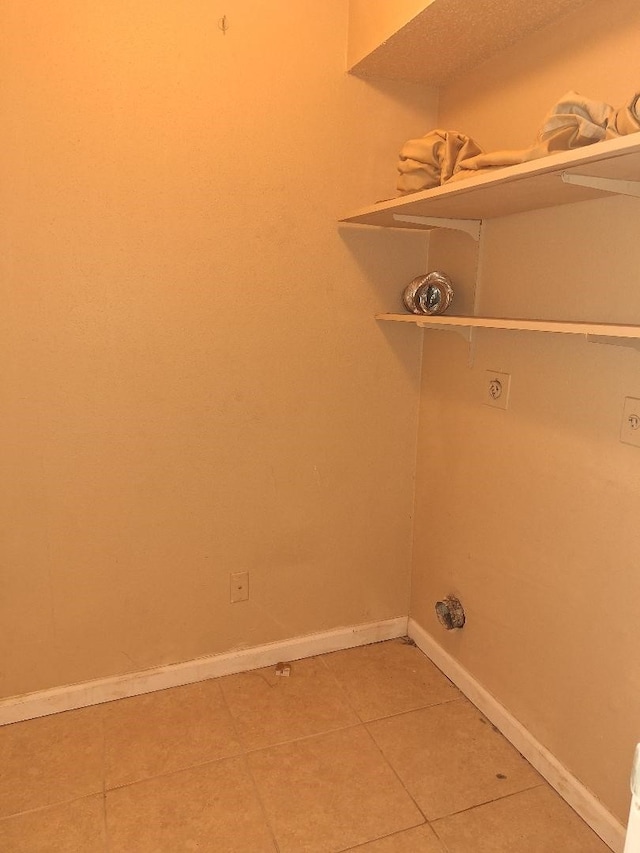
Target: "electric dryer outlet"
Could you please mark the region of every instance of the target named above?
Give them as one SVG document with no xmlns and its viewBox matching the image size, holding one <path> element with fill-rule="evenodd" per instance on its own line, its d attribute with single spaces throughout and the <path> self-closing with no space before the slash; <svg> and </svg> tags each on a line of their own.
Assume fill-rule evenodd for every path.
<svg viewBox="0 0 640 853">
<path fill-rule="evenodd" d="M 624 443 L 640 447 L 640 399 L 627 397 L 624 403 L 623 413 L 620 436 L 620 441 Z"/>
<path fill-rule="evenodd" d="M 496 371 L 486 370 L 484 376 L 483 403 L 489 406 L 506 410 L 509 404 L 511 378 L 511 374 Z"/>
</svg>

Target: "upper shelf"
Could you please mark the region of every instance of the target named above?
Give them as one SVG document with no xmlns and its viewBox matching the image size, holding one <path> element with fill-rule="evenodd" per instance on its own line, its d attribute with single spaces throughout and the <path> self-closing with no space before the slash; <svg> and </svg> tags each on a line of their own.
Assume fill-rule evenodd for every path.
<svg viewBox="0 0 640 853">
<path fill-rule="evenodd" d="M 402 220 L 396 217 L 419 217 L 440 219 L 473 220 L 489 219 L 527 211 L 598 198 L 614 193 L 640 195 L 640 132 L 569 151 L 561 152 L 529 162 L 506 167 L 463 180 L 451 182 L 443 186 L 380 202 L 342 218 L 342 222 L 375 226 L 421 229 L 440 227 L 445 223 Z M 587 177 L 585 186 L 581 179 Z"/>
<path fill-rule="evenodd" d="M 379 28 L 381 43 L 368 47 L 366 54 L 355 50 L 356 42 L 365 41 L 359 30 L 368 35 L 376 30 L 376 14 L 381 14 L 372 3 L 353 3 L 350 40 L 354 43 L 349 71 L 360 76 L 395 79 L 440 86 L 536 31 L 584 5 L 587 0 L 538 0 L 532 3 L 524 3 L 520 0 L 492 0 L 491 4 L 470 2 L 466 0 L 425 0 L 423 4 L 405 3 L 406 8 L 424 7 L 407 20 L 403 14 L 396 15 L 398 27 L 395 31 L 385 31 L 387 12 Z"/>
</svg>

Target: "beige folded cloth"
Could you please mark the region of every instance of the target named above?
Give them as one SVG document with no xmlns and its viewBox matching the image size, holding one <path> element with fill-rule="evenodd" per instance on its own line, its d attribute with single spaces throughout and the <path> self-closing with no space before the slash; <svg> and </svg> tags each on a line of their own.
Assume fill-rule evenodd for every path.
<svg viewBox="0 0 640 853">
<path fill-rule="evenodd" d="M 606 103 L 592 100 L 570 91 L 557 102 L 545 118 L 533 146 L 524 150 L 485 152 L 472 140 L 458 133 L 437 130 L 418 140 L 412 140 L 405 145 L 400 155 L 398 189 L 400 195 L 430 188 L 449 181 L 461 180 L 476 174 L 540 158 L 556 152 L 578 148 L 599 141 L 640 131 L 640 93 L 636 93 L 625 106 L 616 109 Z M 457 140 L 465 140 L 464 145 L 457 144 Z M 411 155 L 406 155 L 404 150 L 411 151 Z"/>
<path fill-rule="evenodd" d="M 575 149 L 600 141 L 629 133 L 640 131 L 640 116 L 638 112 L 638 94 L 634 95 L 628 104 L 616 110 L 608 104 L 586 98 L 572 91 L 565 94 L 546 116 L 538 133 L 535 144 L 527 149 L 519 151 L 499 151 L 479 154 L 458 163 L 451 179 L 458 180 L 469 177 L 473 174 L 537 159 L 556 152 Z"/>
<path fill-rule="evenodd" d="M 399 175 L 397 187 L 399 194 L 405 194 L 439 186 L 451 178 L 458 163 L 478 155 L 483 151 L 472 139 L 458 132 L 437 129 L 420 138 L 410 140 L 402 147 L 398 167 Z"/>
<path fill-rule="evenodd" d="M 640 131 L 640 93 L 635 93 L 626 105 L 620 108 L 615 112 L 615 116 L 608 129 L 609 133 L 620 136 Z"/>
</svg>

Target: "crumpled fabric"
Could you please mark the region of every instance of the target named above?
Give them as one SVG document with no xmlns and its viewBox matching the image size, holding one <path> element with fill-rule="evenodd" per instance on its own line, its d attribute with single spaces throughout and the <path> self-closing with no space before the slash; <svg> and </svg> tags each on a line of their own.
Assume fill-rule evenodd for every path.
<svg viewBox="0 0 640 853">
<path fill-rule="evenodd" d="M 635 93 L 631 98 L 628 103 L 616 110 L 613 118 L 610 122 L 607 129 L 608 137 L 621 136 L 640 131 L 640 93 Z"/>
<path fill-rule="evenodd" d="M 404 194 L 438 186 L 453 178 L 457 164 L 482 153 L 482 149 L 472 139 L 458 132 L 435 129 L 421 138 L 409 140 L 400 151 L 398 189 L 399 193 Z"/>
<path fill-rule="evenodd" d="M 533 146 L 523 150 L 484 152 L 475 141 L 457 132 L 436 130 L 417 140 L 410 140 L 402 149 L 398 166 L 399 176 L 397 188 L 400 195 L 427 189 L 452 181 L 462 180 L 476 174 L 483 173 L 502 167 L 530 161 L 558 152 L 578 148 L 600 141 L 640 131 L 640 93 L 635 93 L 627 104 L 617 109 L 605 103 L 586 98 L 571 90 L 557 102 L 544 119 Z M 434 138 L 444 140 L 445 147 L 434 145 Z M 460 139 L 465 140 L 464 146 L 455 143 Z"/>
</svg>

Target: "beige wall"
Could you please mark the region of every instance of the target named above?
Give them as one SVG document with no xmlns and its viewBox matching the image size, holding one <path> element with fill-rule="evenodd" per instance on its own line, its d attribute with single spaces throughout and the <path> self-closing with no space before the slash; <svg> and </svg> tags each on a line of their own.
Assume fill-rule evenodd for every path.
<svg viewBox="0 0 640 853">
<path fill-rule="evenodd" d="M 640 450 L 618 442 L 624 396 L 640 397 L 640 356 L 636 351 L 552 335 L 479 331 L 470 367 L 466 342 L 449 333 L 425 333 L 411 614 L 624 822 L 628 808 L 628 777 L 634 743 L 640 739 L 640 571 Z M 479 310 L 490 315 L 640 321 L 639 246 L 640 207 L 637 199 L 610 199 L 488 222 L 482 251 Z M 440 125 L 468 132 L 487 148 L 528 145 L 548 107 L 569 88 L 620 105 L 639 83 L 630 72 L 640 52 L 640 9 L 634 0 L 614 4 L 593 2 L 577 15 L 503 54 L 441 92 Z M 484 369 L 505 371 L 512 374 L 511 405 L 506 413 L 481 405 Z M 467 609 L 468 624 L 461 633 L 449 634 L 438 626 L 433 611 L 434 601 L 451 592 L 459 595 Z"/>
<path fill-rule="evenodd" d="M 436 123 L 434 94 L 394 84 L 367 83 L 344 74 L 347 2 L 227 2 L 228 34 L 220 33 L 211 4 L 178 2 L 89 4 L 74 0 L 10 0 L 1 6 L 3 106 L 0 353 L 3 366 L 0 534 L 0 696 L 143 668 L 342 625 L 406 613 L 420 333 L 376 326 L 370 316 L 395 304 L 402 285 L 424 266 L 424 239 L 411 234 L 336 228 L 339 213 L 393 193 L 395 153 L 405 139 Z M 412 613 L 622 819 L 626 815 L 628 766 L 640 716 L 639 542 L 640 452 L 617 442 L 623 396 L 640 396 L 638 353 L 549 336 L 480 332 L 471 368 L 465 342 L 447 334 L 426 335 L 419 449 Z M 638 320 L 637 201 L 615 199 L 494 222 L 487 227 L 479 307 L 489 313 Z M 637 3 L 623 0 L 612 17 L 608 4 L 593 3 L 585 13 L 497 58 L 443 92 L 439 123 L 473 133 L 484 146 L 527 145 L 548 105 L 570 87 L 619 103 L 637 83 L 628 77 L 640 47 Z M 456 636 L 441 633 L 431 614 L 435 598 L 457 591 L 468 609 L 469 625 Z M 479 405 L 485 367 L 513 373 L 511 409 L 505 414 Z M 229 571 L 250 570 L 250 602 L 229 606 Z"/>
<path fill-rule="evenodd" d="M 216 4 L 175 0 L 93 3 L 82 0 L 6 0 L 0 10 L 3 90 L 0 357 L 2 376 L 0 549 L 0 695 L 4 696 L 138 669 L 349 624 L 407 613 L 420 335 L 379 328 L 372 319 L 425 264 L 425 240 L 414 235 L 338 229 L 339 214 L 394 192 L 396 150 L 435 104 L 433 94 L 401 86 L 368 84 L 344 74 L 347 1 L 228 0 L 226 36 L 219 30 Z M 250 571 L 250 602 L 229 605 L 229 572 Z"/>
<path fill-rule="evenodd" d="M 350 68 L 365 57 L 374 49 L 405 25 L 435 0 L 349 0 L 349 33 L 347 59 L 347 66 Z"/>
</svg>

